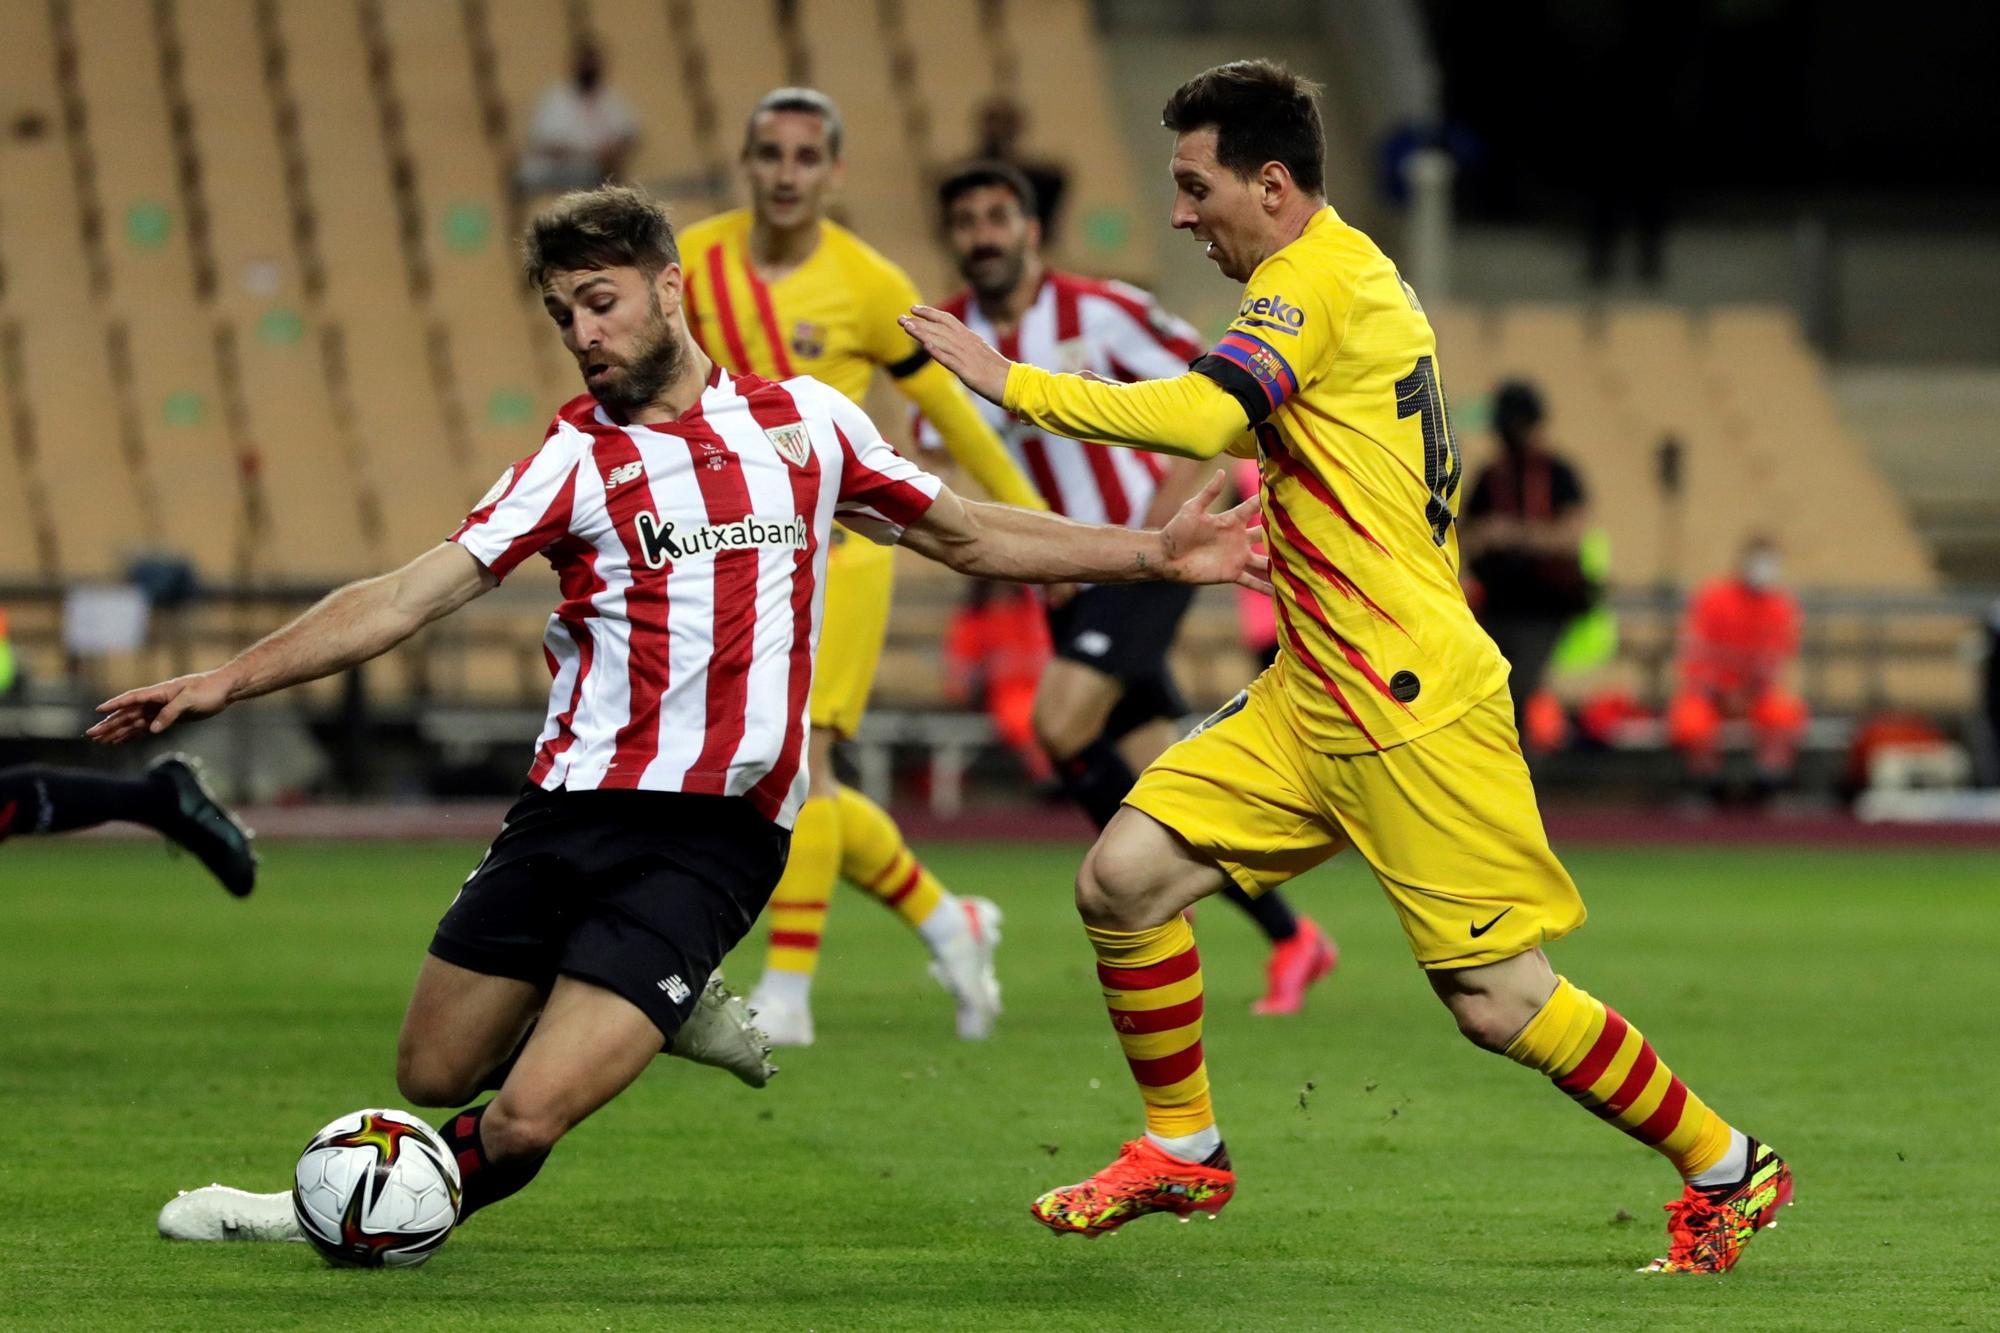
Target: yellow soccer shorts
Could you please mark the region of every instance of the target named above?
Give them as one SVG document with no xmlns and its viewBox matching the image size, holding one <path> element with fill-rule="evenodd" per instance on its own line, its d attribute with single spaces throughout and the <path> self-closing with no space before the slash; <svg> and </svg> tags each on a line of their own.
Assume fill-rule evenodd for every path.
<svg viewBox="0 0 2000 1333">
<path fill-rule="evenodd" d="M 1125 801 L 1170 828 L 1254 896 L 1353 846 L 1367 860 L 1397 913 L 1416 960 L 1425 969 L 1461 968 L 1497 962 L 1567 934 L 1585 922 L 1586 912 L 1573 882 L 1548 845 L 1504 687 L 1434 732 L 1379 752 L 1327 756 L 1305 746 L 1269 672 L 1148 768 Z"/>
<path fill-rule="evenodd" d="M 892 598 L 894 566 L 894 550 L 837 528 L 828 560 L 822 627 L 809 704 L 809 721 L 816 727 L 829 727 L 843 738 L 853 736 L 861 723 L 883 650 Z"/>
</svg>

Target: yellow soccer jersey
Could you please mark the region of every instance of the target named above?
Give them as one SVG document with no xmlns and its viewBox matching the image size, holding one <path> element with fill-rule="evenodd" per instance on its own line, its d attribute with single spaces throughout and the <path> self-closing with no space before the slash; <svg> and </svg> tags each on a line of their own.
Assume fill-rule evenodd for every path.
<svg viewBox="0 0 2000 1333">
<path fill-rule="evenodd" d="M 1251 276 L 1236 320 L 1189 375 L 1151 385 L 1097 385 L 1016 366 L 1007 383 L 1008 408 L 1048 429 L 1204 455 L 1216 452 L 1247 417 L 1258 451 L 1283 650 L 1274 669 L 1302 732 L 1321 753 L 1367 752 L 1411 740 L 1454 720 L 1505 684 L 1506 662 L 1473 617 L 1458 581 L 1458 546 L 1453 521 L 1461 470 L 1437 373 L 1435 336 L 1413 293 L 1373 241 L 1326 207 L 1314 215 L 1299 238 L 1265 260 Z M 1219 419 L 1226 429 L 1190 449 L 1186 439 Z"/>
<path fill-rule="evenodd" d="M 688 325 L 703 351 L 732 370 L 780 380 L 803 374 L 821 380 L 859 404 L 879 366 L 938 428 L 950 452 L 995 500 L 1039 509 L 1046 507 L 951 375 L 933 361 L 895 321 L 919 300 L 914 285 L 902 270 L 842 226 L 822 220 L 820 242 L 804 263 L 771 284 L 758 277 L 748 253 L 751 213 L 737 209 L 698 221 L 679 232 Z"/>
</svg>

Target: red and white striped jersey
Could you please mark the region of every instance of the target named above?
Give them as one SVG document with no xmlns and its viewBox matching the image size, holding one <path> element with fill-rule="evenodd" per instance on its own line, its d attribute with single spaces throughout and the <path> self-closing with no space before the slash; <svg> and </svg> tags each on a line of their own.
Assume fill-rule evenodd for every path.
<svg viewBox="0 0 2000 1333">
<path fill-rule="evenodd" d="M 1150 294 L 1128 284 L 1048 270 L 1030 308 L 1011 332 L 1001 336 L 979 309 L 969 290 L 959 292 L 941 306 L 1012 360 L 1063 373 L 1089 371 L 1120 382 L 1176 377 L 1205 351 L 1193 326 L 1165 311 Z M 1054 511 L 1080 521 L 1127 526 L 1141 526 L 1164 467 L 1158 454 L 1047 435 L 1022 423 L 999 406 L 980 400 L 978 405 Z M 919 418 L 916 438 L 928 449 L 942 444 L 937 432 Z"/>
<path fill-rule="evenodd" d="M 559 575 L 563 599 L 549 621 L 543 645 L 554 680 L 530 780 L 546 789 L 632 788 L 747 797 L 764 816 L 790 828 L 807 790 L 804 741 L 831 526 L 835 518 L 886 545 L 927 511 L 941 485 L 887 445 L 866 415 L 841 394 L 809 377 L 775 383 L 753 376 L 730 376 L 718 366 L 698 403 L 670 424 L 619 425 L 587 394 L 563 406 L 539 451 L 510 468 L 452 537 L 500 578 L 532 554 L 545 554 Z"/>
</svg>

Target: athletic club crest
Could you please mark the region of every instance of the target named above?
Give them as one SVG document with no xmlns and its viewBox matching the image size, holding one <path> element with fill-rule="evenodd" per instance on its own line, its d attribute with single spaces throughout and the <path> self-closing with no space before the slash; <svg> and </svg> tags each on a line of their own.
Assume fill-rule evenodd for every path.
<svg viewBox="0 0 2000 1333">
<path fill-rule="evenodd" d="M 765 434 L 779 454 L 795 467 L 804 468 L 811 450 L 810 437 L 807 427 L 802 423 L 792 423 L 766 429 Z"/>
<path fill-rule="evenodd" d="M 825 353 L 826 329 L 823 324 L 802 320 L 795 323 L 790 342 L 792 352 L 797 356 L 808 359 L 817 359 Z"/>
</svg>

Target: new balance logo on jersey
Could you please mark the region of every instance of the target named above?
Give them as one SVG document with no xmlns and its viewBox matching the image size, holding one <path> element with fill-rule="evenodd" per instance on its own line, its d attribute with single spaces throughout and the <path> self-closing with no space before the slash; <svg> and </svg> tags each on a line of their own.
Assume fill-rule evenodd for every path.
<svg viewBox="0 0 2000 1333">
<path fill-rule="evenodd" d="M 640 477 L 644 472 L 643 462 L 634 461 L 620 465 L 612 470 L 606 477 L 606 490 L 608 491 Z"/>
<path fill-rule="evenodd" d="M 685 1002 L 691 994 L 690 989 L 678 974 L 659 980 L 656 984 L 659 989 L 667 994 L 668 998 L 676 1005 Z"/>
<path fill-rule="evenodd" d="M 809 545 L 810 529 L 804 517 L 778 523 L 751 517 L 725 524 L 708 524 L 683 528 L 671 520 L 663 520 L 650 510 L 637 514 L 635 525 L 644 559 L 649 568 L 659 569 L 669 562 L 727 550 L 763 547 L 802 550 Z"/>
</svg>

